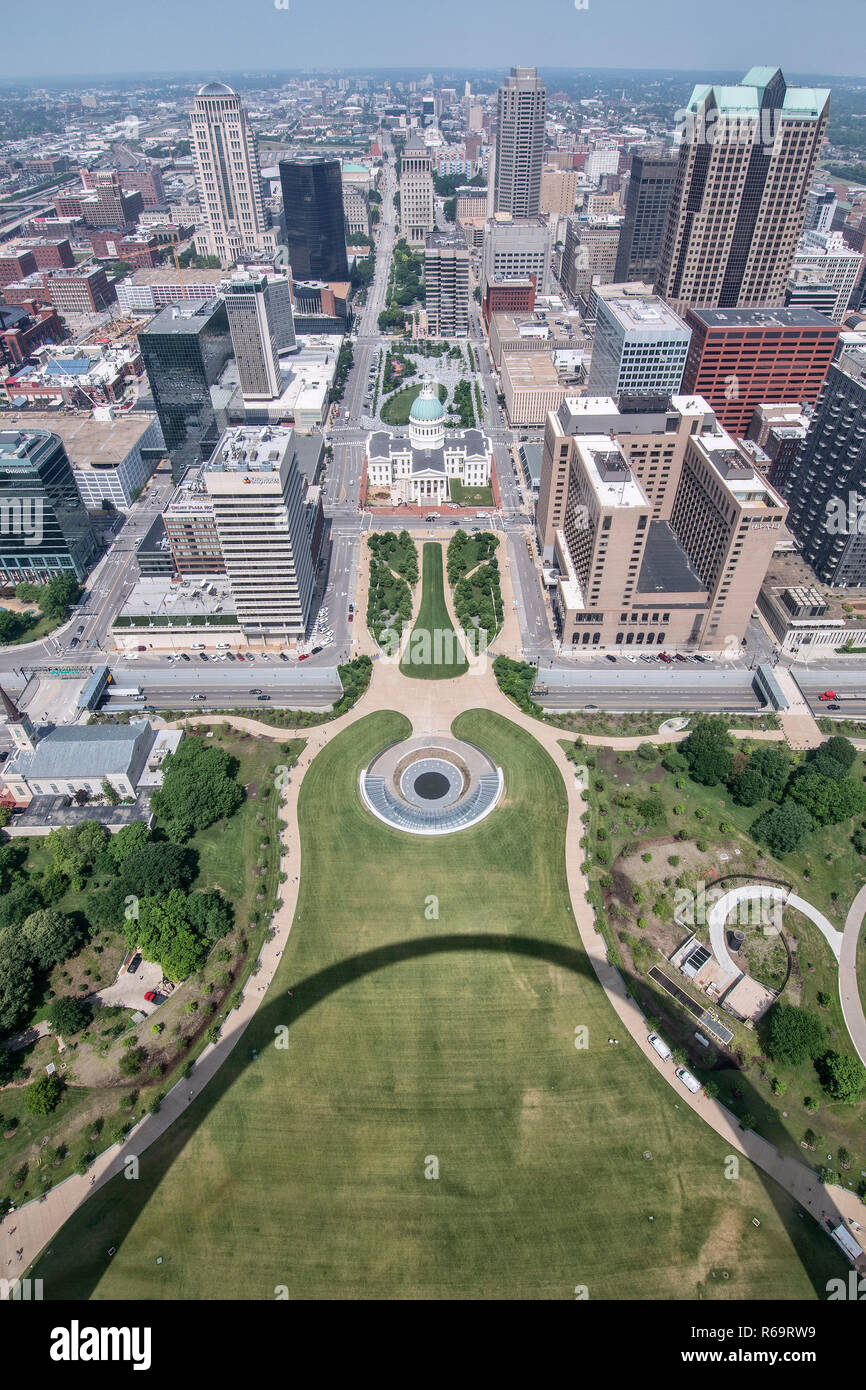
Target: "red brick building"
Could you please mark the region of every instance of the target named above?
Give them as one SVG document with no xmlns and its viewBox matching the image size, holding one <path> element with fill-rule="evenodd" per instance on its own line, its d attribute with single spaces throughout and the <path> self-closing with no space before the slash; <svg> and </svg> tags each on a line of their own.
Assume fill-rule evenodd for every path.
<svg viewBox="0 0 866 1390">
<path fill-rule="evenodd" d="M 37 270 L 37 263 L 31 251 L 23 250 L 8 250 L 0 253 L 0 286 L 16 283 L 26 278 Z"/>
<path fill-rule="evenodd" d="M 101 229 L 88 231 L 88 237 L 95 256 L 100 259 L 115 259 L 124 261 L 137 268 L 148 268 L 159 264 L 158 238 L 141 234 L 129 237 L 122 229 Z"/>
<path fill-rule="evenodd" d="M 104 308 L 117 298 L 113 286 L 109 284 L 105 271 L 101 266 L 89 266 L 73 270 L 37 271 L 20 281 L 3 287 L 5 303 L 23 305 L 30 301 L 53 304 L 62 313 L 92 313 Z"/>
<path fill-rule="evenodd" d="M 0 304 L 0 361 L 14 368 L 24 363 L 36 349 L 46 343 L 62 341 L 64 334 L 59 316 L 53 306 L 40 305 L 31 300 L 19 305 Z"/>
<path fill-rule="evenodd" d="M 17 250 L 29 250 L 34 257 L 37 269 L 49 269 L 74 268 L 76 263 L 68 238 L 59 238 L 37 237 L 20 240 L 16 243 Z"/>
<path fill-rule="evenodd" d="M 499 312 L 530 312 L 534 311 L 536 287 L 535 277 L 531 275 L 523 278 L 489 282 L 483 306 L 485 321 L 489 323 L 492 315 Z"/>
<path fill-rule="evenodd" d="M 735 436 L 744 436 L 758 404 L 781 401 L 815 404 L 835 350 L 839 327 L 817 311 L 802 307 L 781 308 L 740 308 L 688 310 L 684 319 L 693 332 L 682 383 L 682 395 L 700 395 L 708 401 L 721 425 Z"/>
</svg>

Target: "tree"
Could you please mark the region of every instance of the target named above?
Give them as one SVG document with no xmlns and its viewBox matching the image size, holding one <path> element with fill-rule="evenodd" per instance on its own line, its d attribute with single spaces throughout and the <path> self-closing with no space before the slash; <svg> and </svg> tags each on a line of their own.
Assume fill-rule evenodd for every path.
<svg viewBox="0 0 866 1390">
<path fill-rule="evenodd" d="M 847 769 L 851 768 L 857 755 L 854 745 L 847 738 L 835 734 L 823 743 L 818 751 L 840 763 Z"/>
<path fill-rule="evenodd" d="M 791 764 L 789 754 L 783 749 L 767 745 L 752 752 L 745 766 L 733 779 L 731 790 L 735 801 L 742 805 L 753 805 L 762 799 L 778 800 L 784 791 L 790 776 Z"/>
<path fill-rule="evenodd" d="M 46 617 L 62 620 L 67 616 L 70 607 L 79 601 L 82 589 L 72 574 L 62 574 L 54 577 L 41 587 L 38 603 L 41 611 Z"/>
<path fill-rule="evenodd" d="M 31 1114 L 39 1116 L 46 1116 L 53 1112 L 60 1100 L 64 1089 L 62 1080 L 55 1074 L 43 1076 L 26 1088 L 24 1095 L 24 1105 Z"/>
<path fill-rule="evenodd" d="M 47 970 L 60 961 L 68 958 L 81 944 L 82 932 L 75 920 L 52 908 L 37 910 L 24 920 L 21 930 L 36 963 L 41 968 Z"/>
<path fill-rule="evenodd" d="M 814 1059 L 822 1054 L 827 1047 L 828 1037 L 826 1027 L 820 1019 L 798 1006 L 778 1003 L 773 1006 L 768 1016 L 765 1027 L 765 1045 L 770 1056 L 777 1062 L 795 1066 L 808 1058 Z"/>
<path fill-rule="evenodd" d="M 17 927 L 26 917 L 35 912 L 43 906 L 42 895 L 30 881 L 22 881 L 11 887 L 0 899 L 0 929 L 13 926 Z"/>
<path fill-rule="evenodd" d="M 52 1001 L 48 1010 L 48 1021 L 53 1031 L 64 1037 L 72 1036 L 89 1026 L 92 1016 L 92 1006 L 73 996 L 59 996 Z"/>
<path fill-rule="evenodd" d="M 814 828 L 811 817 L 805 807 L 787 799 L 781 806 L 766 812 L 755 820 L 751 828 L 751 833 L 755 839 L 766 844 L 773 854 L 778 855 L 793 852 L 799 848 Z"/>
<path fill-rule="evenodd" d="M 196 830 L 204 829 L 219 819 L 233 814 L 243 802 L 244 792 L 235 779 L 237 763 L 219 747 L 208 747 L 198 738 L 185 738 L 176 752 L 164 758 L 164 784 L 152 794 L 151 809 L 164 824 L 173 840 L 183 844 Z"/>
<path fill-rule="evenodd" d="M 164 897 L 144 898 L 139 904 L 138 922 L 128 924 L 127 939 L 129 945 L 138 944 L 146 959 L 159 963 L 167 977 L 174 982 L 179 982 L 204 964 L 209 948 L 209 941 L 191 921 L 187 895 L 179 890 L 173 890 Z"/>
<path fill-rule="evenodd" d="M 96 858 L 107 849 L 110 839 L 110 832 L 98 822 L 89 819 L 73 827 L 58 827 L 46 837 L 46 847 L 51 854 L 55 868 L 67 875 L 73 887 L 78 891 L 84 886 L 84 880 L 91 871 Z"/>
<path fill-rule="evenodd" d="M 200 935 L 214 940 L 223 936 L 231 929 L 234 919 L 234 909 L 231 903 L 217 892 L 199 893 L 190 894 L 187 900 L 187 916 L 191 926 Z"/>
<path fill-rule="evenodd" d="M 849 1105 L 854 1105 L 860 1100 L 866 1087 L 866 1070 L 858 1058 L 831 1050 L 825 1054 L 816 1065 L 822 1087 L 833 1099 Z"/>
<path fill-rule="evenodd" d="M 738 805 L 749 806 L 755 805 L 765 797 L 766 793 L 764 780 L 757 770 L 747 765 L 733 780 L 731 784 L 731 793 L 734 800 Z"/>
<path fill-rule="evenodd" d="M 732 771 L 734 750 L 725 719 L 721 716 L 699 716 L 686 740 L 680 745 L 683 756 L 687 759 L 692 779 L 708 787 L 729 780 Z"/>
<path fill-rule="evenodd" d="M 643 822 L 650 825 L 657 824 L 664 820 L 665 810 L 664 803 L 661 797 L 656 794 L 648 798 L 638 801 L 636 808 L 642 818 Z"/>
<path fill-rule="evenodd" d="M 136 821 L 123 827 L 115 834 L 109 837 L 108 852 L 114 864 L 115 868 L 119 870 L 127 857 L 150 842 L 150 833 L 145 821 Z"/>
<path fill-rule="evenodd" d="M 32 955 L 28 945 L 16 927 L 0 931 L 0 1033 L 7 1034 L 13 1033 L 23 1022 L 30 1010 L 34 996 L 36 973 Z"/>
<path fill-rule="evenodd" d="M 806 809 L 817 825 L 837 824 L 866 809 L 866 788 L 853 778 L 844 776 L 839 779 L 809 771 L 805 771 L 792 780 L 788 793 L 793 800 Z"/>
<path fill-rule="evenodd" d="M 164 841 L 150 843 L 131 853 L 125 858 L 120 871 L 119 882 L 126 892 L 141 897 L 150 897 L 163 895 L 176 888 L 185 889 L 189 887 L 195 874 L 197 855 L 179 845 Z"/>
</svg>

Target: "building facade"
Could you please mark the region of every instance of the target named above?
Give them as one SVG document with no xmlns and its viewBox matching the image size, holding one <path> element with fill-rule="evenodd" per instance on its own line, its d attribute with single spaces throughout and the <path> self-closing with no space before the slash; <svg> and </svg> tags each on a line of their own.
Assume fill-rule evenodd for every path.
<svg viewBox="0 0 866 1390">
<path fill-rule="evenodd" d="M 602 288 L 597 295 L 597 311 L 587 394 L 599 396 L 679 394 L 682 383 L 692 330 L 657 296 L 618 294 L 609 296 Z"/>
<path fill-rule="evenodd" d="M 417 137 L 410 137 L 402 153 L 400 177 L 400 224 L 402 235 L 410 245 L 424 246 L 427 235 L 435 229 L 434 196 L 431 155 L 428 147 Z"/>
<path fill-rule="evenodd" d="M 433 337 L 448 336 L 467 336 L 469 331 L 469 303 L 470 297 L 469 252 L 463 237 L 453 233 L 434 232 L 427 235 L 425 249 L 425 301 L 429 335 Z"/>
<path fill-rule="evenodd" d="M 455 480 L 465 487 L 488 487 L 491 480 L 492 445 L 487 437 L 477 429 L 449 431 L 445 423 L 445 413 L 432 378 L 425 374 L 410 412 L 408 436 L 396 435 L 382 429 L 368 436 L 366 454 L 368 484 L 370 488 L 388 492 L 392 504 L 441 505 L 451 500 L 451 483 Z"/>
<path fill-rule="evenodd" d="M 551 251 L 551 229 L 545 219 L 538 217 L 515 221 L 509 214 L 498 214 L 487 220 L 484 229 L 482 256 L 482 295 L 486 295 L 488 286 L 493 282 L 520 279 L 530 276 L 534 279 L 536 294 L 544 294 L 548 292 Z"/>
<path fill-rule="evenodd" d="M 341 165 L 338 159 L 309 156 L 279 163 L 279 169 L 285 221 L 286 244 L 293 278 L 299 280 L 346 281 L 349 276 L 346 244 Z"/>
<path fill-rule="evenodd" d="M 509 213 L 515 218 L 535 218 L 541 210 L 540 204 L 546 113 L 546 90 L 534 67 L 513 67 L 497 93 L 497 129 L 492 211 Z"/>
<path fill-rule="evenodd" d="M 242 394 L 253 399 L 274 399 L 282 393 L 282 380 L 278 355 L 295 347 L 295 341 L 289 285 L 285 278 L 247 275 L 236 275 L 222 286 Z"/>
<path fill-rule="evenodd" d="M 738 87 L 696 86 L 686 109 L 670 216 L 666 225 L 656 289 L 678 313 L 686 309 L 782 306 L 785 287 L 803 227 L 807 199 L 829 115 L 829 90 L 789 86 L 778 68 L 753 68 Z"/>
<path fill-rule="evenodd" d="M 636 154 L 632 156 L 631 170 L 626 196 L 625 213 L 617 253 L 614 277 L 617 282 L 642 281 L 655 282 L 658 271 L 663 238 L 679 161 L 675 155 L 664 157 Z"/>
<path fill-rule="evenodd" d="M 225 303 L 217 298 L 198 302 L 190 301 L 163 309 L 138 336 L 141 353 L 174 475 L 177 479 L 191 466 L 213 452 L 225 422 L 211 392 L 233 350 Z"/>
<path fill-rule="evenodd" d="M 75 483 L 73 471 L 62 441 L 48 430 L 0 429 L 0 582 L 13 585 L 23 581 L 42 582 L 66 573 L 82 582 L 99 555 L 99 544 Z"/>
<path fill-rule="evenodd" d="M 276 234 L 266 223 L 257 146 L 239 96 L 225 84 L 215 82 L 204 85 L 197 93 L 191 118 L 191 143 L 203 223 L 196 231 L 197 254 L 218 257 L 222 266 L 230 266 L 246 256 L 276 253 Z"/>
</svg>

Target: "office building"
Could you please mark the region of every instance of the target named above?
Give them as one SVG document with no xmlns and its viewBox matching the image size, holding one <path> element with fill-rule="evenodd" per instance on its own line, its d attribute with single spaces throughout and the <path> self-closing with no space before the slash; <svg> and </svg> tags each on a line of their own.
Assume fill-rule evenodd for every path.
<svg viewBox="0 0 866 1390">
<path fill-rule="evenodd" d="M 688 103 L 670 215 L 666 225 L 656 289 L 678 313 L 688 308 L 780 307 L 805 217 L 807 199 L 829 115 L 829 90 L 789 86 L 778 68 L 753 68 L 739 86 L 696 86 Z"/>
<path fill-rule="evenodd" d="M 804 233 L 793 260 L 792 273 L 805 269 L 816 271 L 836 289 L 836 299 L 829 316 L 834 323 L 841 324 L 846 314 L 860 276 L 864 261 L 863 254 L 848 246 L 841 232 L 827 232 L 811 231 Z M 789 295 L 796 289 L 796 281 L 788 277 L 787 288 Z"/>
<path fill-rule="evenodd" d="M 453 233 L 434 232 L 427 235 L 425 249 L 425 267 L 426 305 L 428 332 L 431 337 L 468 335 L 470 287 L 469 278 L 469 252 L 463 237 Z"/>
<path fill-rule="evenodd" d="M 71 217 L 82 219 L 86 227 L 96 229 L 103 227 L 131 227 L 135 225 L 144 205 L 142 194 L 136 190 L 125 192 L 121 185 L 118 174 L 112 170 L 81 170 L 82 189 L 62 193 L 58 195 L 55 206 L 56 215 L 60 219 Z"/>
<path fill-rule="evenodd" d="M 866 444 L 866 334 L 842 334 L 838 359 L 830 365 L 824 387 L 806 438 L 788 475 L 784 493 L 790 505 L 789 525 L 800 545 L 804 558 L 811 565 L 822 582 L 842 587 L 866 586 Z"/>
<path fill-rule="evenodd" d="M 692 330 L 657 296 L 619 292 L 614 295 L 601 288 L 597 293 L 597 312 L 587 392 L 590 396 L 649 395 L 674 395 L 680 392 Z"/>
<path fill-rule="evenodd" d="M 795 266 L 790 273 L 786 289 L 786 308 L 808 308 L 824 315 L 831 322 L 836 312 L 840 291 L 823 270 L 810 266 Z"/>
<path fill-rule="evenodd" d="M 225 304 L 219 297 L 206 300 L 190 301 L 164 308 L 139 335 L 139 344 L 152 395 L 175 477 L 179 477 L 191 466 L 212 452 L 225 425 L 224 407 L 220 403 L 217 381 L 233 349 Z"/>
<path fill-rule="evenodd" d="M 311 156 L 278 163 L 285 220 L 286 244 L 293 280 L 347 281 L 349 277 L 346 243 L 341 167 L 339 159 Z"/>
<path fill-rule="evenodd" d="M 294 309 L 294 322 L 296 333 L 303 335 L 325 335 L 344 336 L 352 328 L 352 316 L 350 306 L 351 283 L 347 280 L 342 282 L 302 281 L 291 281 L 291 287 Z"/>
<path fill-rule="evenodd" d="M 165 204 L 166 196 L 161 171 L 158 165 L 152 164 L 142 168 L 117 171 L 121 189 L 125 192 L 137 192 L 141 194 L 144 208 L 150 208 Z"/>
<path fill-rule="evenodd" d="M 558 352 L 586 351 L 590 343 L 583 331 L 580 316 L 553 306 L 528 311 L 499 311 L 492 314 L 489 320 L 489 346 L 492 359 L 498 370 L 503 354 L 536 353 L 556 356 Z"/>
<path fill-rule="evenodd" d="M 763 402 L 794 401 L 815 405 L 836 347 L 839 330 L 829 319 L 809 308 L 789 308 L 769 309 L 717 309 L 689 310 L 685 316 L 692 335 L 683 381 L 683 392 L 700 395 L 709 402 L 721 426 L 736 436 L 745 435 L 757 406 Z"/>
<path fill-rule="evenodd" d="M 558 169 L 552 166 L 545 166 L 542 171 L 539 210 L 542 215 L 567 216 L 574 212 L 577 196 L 577 171 L 573 169 Z"/>
<path fill-rule="evenodd" d="M 13 586 L 22 581 L 43 582 L 65 573 L 82 582 L 98 557 L 100 546 L 74 480 L 72 467 L 61 439 L 49 430 L 19 427 L 0 429 L 0 583 Z"/>
<path fill-rule="evenodd" d="M 835 192 L 832 188 L 825 185 L 816 185 L 810 191 L 807 198 L 804 231 L 830 232 L 833 228 L 833 221 L 837 206 L 837 200 Z"/>
<path fill-rule="evenodd" d="M 120 510 L 129 508 L 147 484 L 158 461 L 166 455 L 159 422 L 153 415 L 136 411 L 106 419 L 87 414 L 29 409 L 20 419 L 20 428 L 51 434 L 61 442 L 71 467 L 78 494 L 87 509 L 97 512 L 105 501 Z"/>
<path fill-rule="evenodd" d="M 546 220 L 540 217 L 515 220 L 508 214 L 500 214 L 486 220 L 483 237 L 481 287 L 482 295 L 486 296 L 488 286 L 494 282 L 533 277 L 537 295 L 548 291 L 552 240 L 552 231 Z"/>
<path fill-rule="evenodd" d="M 206 464 L 202 463 L 189 469 L 179 483 L 163 515 L 164 530 L 172 562 L 172 572 L 184 577 L 225 574 L 225 566 L 215 520 L 213 502 L 205 483 Z"/>
<path fill-rule="evenodd" d="M 543 424 L 549 411 L 556 410 L 566 393 L 565 387 L 561 382 L 550 351 L 538 353 L 503 353 L 500 363 L 501 380 L 508 420 L 512 427 Z"/>
<path fill-rule="evenodd" d="M 772 487 L 783 495 L 787 495 L 788 483 L 791 469 L 807 436 L 810 419 L 813 412 L 797 403 L 763 403 L 756 408 L 746 435 L 747 440 L 754 440 L 769 459 L 768 477 Z"/>
<path fill-rule="evenodd" d="M 113 285 L 108 281 L 104 267 L 83 265 L 73 270 L 67 269 L 35 271 L 21 281 L 3 286 L 3 294 L 7 303 L 23 305 L 31 301 L 53 304 L 59 312 L 89 314 L 105 309 L 116 297 Z"/>
<path fill-rule="evenodd" d="M 482 307 L 485 320 L 489 325 L 497 313 L 531 313 L 534 308 L 536 289 L 534 276 L 488 279 Z"/>
<path fill-rule="evenodd" d="M 314 591 L 317 556 L 314 552 L 315 538 L 320 535 L 321 500 L 309 498 L 307 483 L 292 446 L 292 430 L 284 427 L 227 429 L 204 469 L 204 485 L 210 497 L 220 546 L 240 626 L 248 639 L 286 641 L 303 639 L 308 626 Z"/>
<path fill-rule="evenodd" d="M 546 91 L 534 67 L 513 67 L 498 92 L 496 146 L 493 191 L 493 213 L 509 213 L 515 218 L 535 218 L 540 212 L 541 184 L 544 149 L 546 110 Z"/>
<path fill-rule="evenodd" d="M 537 516 L 539 543 L 545 559 L 557 568 L 552 600 L 558 635 L 565 646 L 633 647 L 671 645 L 719 650 L 742 637 L 786 515 L 786 506 L 717 423 L 707 403 L 697 397 L 622 398 L 569 396 L 547 418 Z"/>
<path fill-rule="evenodd" d="M 433 176 L 430 149 L 414 134 L 407 141 L 401 156 L 400 175 L 400 226 L 402 235 L 410 245 L 424 246 L 427 234 L 435 229 Z"/>
<path fill-rule="evenodd" d="M 654 284 L 658 271 L 663 237 L 675 181 L 678 164 L 677 156 L 655 156 L 648 154 L 633 154 L 627 189 L 625 211 L 618 248 L 614 276 L 616 282 L 644 281 Z"/>
<path fill-rule="evenodd" d="M 295 348 L 295 339 L 289 285 L 285 278 L 240 274 L 223 283 L 223 293 L 241 389 L 244 396 L 254 399 L 274 399 L 282 393 L 282 380 L 279 364 L 279 354 Z"/>
<path fill-rule="evenodd" d="M 18 251 L 28 251 L 32 253 L 37 270 L 50 269 L 75 268 L 76 262 L 68 237 L 51 238 L 46 236 L 39 236 L 16 240 L 15 247 Z"/>
<path fill-rule="evenodd" d="M 62 323 L 55 309 L 31 300 L 17 305 L 0 304 L 0 366 L 8 367 L 12 372 L 22 365 L 43 345 L 60 341 L 64 335 Z"/>
<path fill-rule="evenodd" d="M 593 285 L 602 285 L 614 282 L 621 226 L 615 222 L 590 222 L 573 215 L 566 220 L 566 230 L 562 262 L 562 281 L 572 299 L 588 302 Z"/>
<path fill-rule="evenodd" d="M 220 269 L 200 270 L 187 268 L 182 271 L 164 265 L 159 267 L 138 269 L 116 284 L 118 306 L 123 313 L 151 313 L 169 305 L 189 301 L 198 302 L 216 297 L 225 278 L 225 271 Z"/>
<path fill-rule="evenodd" d="M 201 86 L 196 96 L 191 117 L 191 143 L 203 223 L 197 228 L 195 242 L 198 254 L 218 257 L 222 266 L 231 266 L 244 257 L 276 253 L 276 234 L 267 224 L 262 195 L 262 186 L 256 141 L 239 96 L 226 84 L 215 82 Z"/>
<path fill-rule="evenodd" d="M 346 237 L 349 241 L 355 235 L 371 235 L 371 217 L 369 197 L 366 189 L 356 183 L 346 182 L 344 177 L 342 187 L 342 195 Z"/>
</svg>

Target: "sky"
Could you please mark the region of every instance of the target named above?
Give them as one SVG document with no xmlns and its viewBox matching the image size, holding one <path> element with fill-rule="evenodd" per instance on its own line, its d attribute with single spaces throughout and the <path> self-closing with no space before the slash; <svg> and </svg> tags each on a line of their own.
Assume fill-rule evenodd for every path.
<svg viewBox="0 0 866 1390">
<path fill-rule="evenodd" d="M 110 6 L 98 0 L 40 0 L 37 5 L 7 5 L 2 23 L 3 79 L 133 72 L 274 70 L 355 67 L 480 67 L 498 70 L 516 63 L 550 67 L 658 68 L 667 70 L 744 71 L 756 63 L 777 65 L 792 72 L 866 76 L 866 4 L 860 0 L 726 0 L 434 0 L 191 0 L 147 0 L 141 5 Z"/>
</svg>

